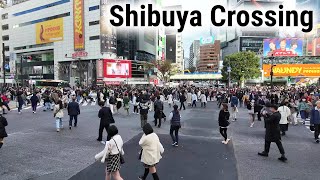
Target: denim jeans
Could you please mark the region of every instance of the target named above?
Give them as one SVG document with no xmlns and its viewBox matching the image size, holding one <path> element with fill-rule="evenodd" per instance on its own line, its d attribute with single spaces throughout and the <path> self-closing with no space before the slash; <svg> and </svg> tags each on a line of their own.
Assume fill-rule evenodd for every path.
<svg viewBox="0 0 320 180">
<path fill-rule="evenodd" d="M 18 112 L 21 112 L 22 108 L 22 107 L 24 103 L 25 102 L 22 101 L 18 102 Z"/>
<path fill-rule="evenodd" d="M 56 118 L 56 129 L 60 129 L 63 128 L 62 119 L 63 118 Z"/>
<path fill-rule="evenodd" d="M 45 106 L 44 108 L 45 112 L 46 110 L 50 110 L 51 108 L 51 103 L 49 102 L 45 102 Z"/>
</svg>

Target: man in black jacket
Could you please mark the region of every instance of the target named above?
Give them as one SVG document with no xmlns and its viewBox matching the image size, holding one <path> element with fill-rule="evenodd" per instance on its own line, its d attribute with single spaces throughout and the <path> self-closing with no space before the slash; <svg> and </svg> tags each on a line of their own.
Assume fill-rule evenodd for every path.
<svg viewBox="0 0 320 180">
<path fill-rule="evenodd" d="M 72 126 L 72 122 L 74 118 L 74 127 L 77 127 L 77 120 L 78 120 L 77 118 L 80 113 L 80 108 L 78 103 L 74 101 L 76 100 L 76 96 L 73 95 L 72 98 L 72 102 L 69 102 L 68 105 L 68 114 L 70 118 L 69 121 L 69 129 L 71 130 Z"/>
<path fill-rule="evenodd" d="M 98 141 L 102 141 L 103 134 L 103 130 L 106 129 L 106 132 L 109 127 L 110 124 L 115 123 L 112 113 L 110 108 L 105 106 L 105 102 L 101 101 L 97 104 L 102 108 L 99 111 L 98 116 L 100 119 L 99 132 L 99 136 L 97 140 Z M 107 139 L 107 141 L 109 141 L 111 137 L 108 136 Z"/>
<path fill-rule="evenodd" d="M 158 96 L 156 101 L 154 103 L 154 108 L 155 112 L 154 116 L 155 120 L 155 125 L 156 127 L 158 123 L 158 128 L 162 127 L 161 126 L 161 121 L 163 113 L 163 108 L 164 110 L 163 103 L 160 99 L 160 96 Z"/>
<path fill-rule="evenodd" d="M 275 142 L 276 143 L 281 154 L 281 157 L 277 159 L 284 162 L 288 160 L 287 159 L 285 156 L 285 152 L 281 142 L 280 128 L 279 123 L 281 118 L 281 114 L 279 113 L 277 109 L 278 109 L 277 105 L 272 104 L 269 107 L 272 113 L 270 116 L 270 117 L 265 118 L 265 126 L 266 130 L 265 139 L 265 144 L 264 151 L 260 153 L 258 153 L 258 155 L 266 157 L 268 157 L 268 155 L 270 147 L 271 142 Z"/>
<path fill-rule="evenodd" d="M 184 110 L 186 110 L 184 102 L 186 101 L 186 98 L 183 92 L 181 94 L 180 92 L 180 97 L 179 97 L 181 105 L 180 106 L 180 110 L 181 110 L 183 106 Z"/>
<path fill-rule="evenodd" d="M 6 118 L 1 115 L 3 114 L 0 114 L 0 148 L 1 148 L 4 142 L 3 139 L 8 136 L 6 132 L 6 129 L 5 128 L 8 124 Z"/>
</svg>

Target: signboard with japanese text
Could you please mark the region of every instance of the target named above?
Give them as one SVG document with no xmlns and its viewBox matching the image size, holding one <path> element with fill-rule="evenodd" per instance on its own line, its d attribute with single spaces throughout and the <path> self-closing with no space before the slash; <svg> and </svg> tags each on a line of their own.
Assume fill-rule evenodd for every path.
<svg viewBox="0 0 320 180">
<path fill-rule="evenodd" d="M 73 15 L 74 23 L 74 50 L 76 51 L 83 50 L 85 49 L 84 24 L 84 0 L 74 0 L 73 3 L 74 3 L 73 6 L 74 17 Z"/>
</svg>

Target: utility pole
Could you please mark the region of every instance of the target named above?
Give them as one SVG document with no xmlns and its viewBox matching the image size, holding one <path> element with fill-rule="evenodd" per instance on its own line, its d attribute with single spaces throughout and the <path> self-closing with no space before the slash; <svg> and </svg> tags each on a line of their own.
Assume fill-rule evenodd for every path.
<svg viewBox="0 0 320 180">
<path fill-rule="evenodd" d="M 2 61 L 3 65 L 2 63 L 3 75 L 3 85 L 5 88 L 6 84 L 6 72 L 5 65 L 6 67 L 5 56 L 5 45 L 6 44 L 2 43 L 2 55 L 3 63 Z"/>
<path fill-rule="evenodd" d="M 21 53 L 20 64 L 20 74 L 21 86 L 23 87 L 24 82 L 23 81 L 23 59 L 24 57 Z"/>
</svg>

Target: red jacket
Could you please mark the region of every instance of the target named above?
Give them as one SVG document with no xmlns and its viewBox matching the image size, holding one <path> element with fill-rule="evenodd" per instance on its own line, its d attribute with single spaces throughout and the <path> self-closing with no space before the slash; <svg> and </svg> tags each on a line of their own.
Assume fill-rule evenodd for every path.
<svg viewBox="0 0 320 180">
<path fill-rule="evenodd" d="M 1 96 L 3 102 L 9 102 L 9 99 L 4 95 Z"/>
</svg>

